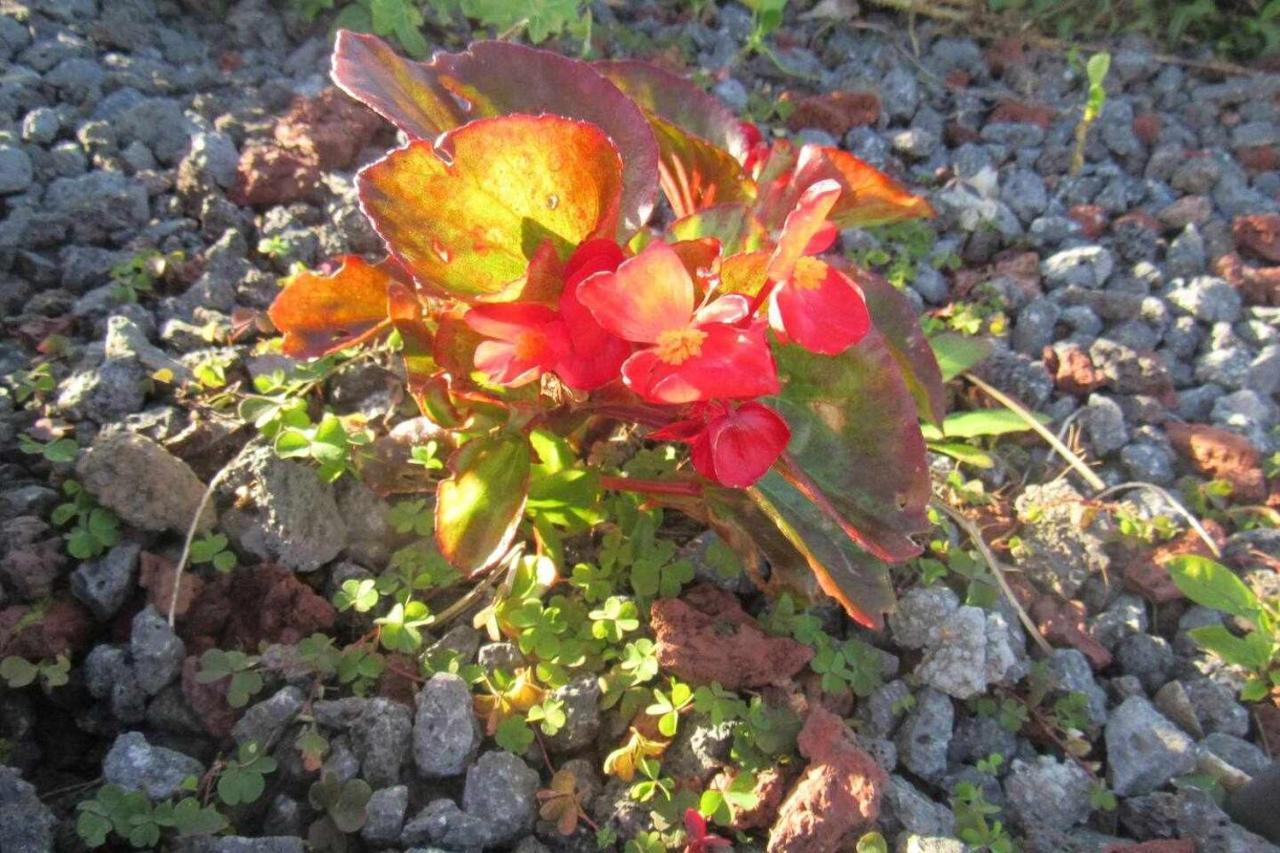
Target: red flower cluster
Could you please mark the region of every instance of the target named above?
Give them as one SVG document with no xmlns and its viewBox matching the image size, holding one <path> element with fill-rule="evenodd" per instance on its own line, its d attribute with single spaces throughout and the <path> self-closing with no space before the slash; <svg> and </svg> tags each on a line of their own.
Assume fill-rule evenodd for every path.
<svg viewBox="0 0 1280 853">
<path fill-rule="evenodd" d="M 842 191 L 834 180 L 823 180 L 807 188 L 787 217 L 754 300 L 741 293 L 714 294 L 720 283 L 713 267 L 704 293 L 678 249 L 659 239 L 628 259 L 613 241 L 595 238 L 581 244 L 566 263 L 557 307 L 539 302 L 486 304 L 469 309 L 464 322 L 487 340 L 477 347 L 474 364 L 496 385 L 519 386 L 552 372 L 569 388 L 590 392 L 618 379 L 644 402 L 674 407 L 672 422 L 653 433 L 655 439 L 690 443 L 693 467 L 704 476 L 729 487 L 747 487 L 763 476 L 785 449 L 791 433 L 782 417 L 755 399 L 779 393 L 779 380 L 766 333 L 770 327 L 780 340 L 826 355 L 838 354 L 859 341 L 870 328 L 870 318 L 860 289 L 848 275 L 815 257 L 833 244 L 837 231 L 826 218 Z"/>
</svg>

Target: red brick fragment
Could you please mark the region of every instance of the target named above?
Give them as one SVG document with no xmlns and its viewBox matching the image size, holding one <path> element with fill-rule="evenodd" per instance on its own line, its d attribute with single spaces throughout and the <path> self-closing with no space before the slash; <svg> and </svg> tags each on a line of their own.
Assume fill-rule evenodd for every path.
<svg viewBox="0 0 1280 853">
<path fill-rule="evenodd" d="M 840 718 L 820 706 L 813 706 L 798 739 L 799 752 L 811 762 L 779 808 L 778 819 L 770 833 L 767 853 L 829 853 L 852 846 L 844 844 L 846 837 L 873 825 L 879 815 L 881 794 L 888 782 L 886 773 L 858 743 L 854 735 Z"/>
<path fill-rule="evenodd" d="M 788 125 L 794 132 L 806 128 L 818 128 L 839 139 L 853 127 L 877 124 L 881 113 L 881 100 L 875 92 L 836 91 L 830 93 L 805 97 L 796 101 L 794 109 L 788 119 Z"/>
<path fill-rule="evenodd" d="M 1166 566 L 1169 560 L 1176 556 L 1190 554 L 1208 557 L 1214 556 L 1206 543 L 1193 531 L 1188 530 L 1168 542 L 1134 556 L 1125 567 L 1124 573 L 1126 586 L 1154 604 L 1164 604 L 1184 597 L 1174 583 Z M 1225 543 L 1225 534 L 1220 525 L 1211 520 L 1205 520 L 1202 525 L 1220 547 Z"/>
<path fill-rule="evenodd" d="M 1023 102 L 1010 99 L 1006 99 L 999 102 L 988 118 L 988 123 L 1007 123 L 1034 124 L 1047 131 L 1051 125 L 1056 113 L 1054 109 L 1046 105 Z"/>
<path fill-rule="evenodd" d="M 1225 480 L 1232 485 L 1234 499 L 1243 502 L 1262 502 L 1266 496 L 1266 482 L 1260 464 L 1260 452 L 1247 439 L 1240 435 L 1221 428 L 1200 424 L 1189 424 L 1171 421 L 1164 426 L 1174 448 L 1198 473 L 1212 478 Z"/>
<path fill-rule="evenodd" d="M 1043 636 L 1052 643 L 1065 643 L 1083 653 L 1095 670 L 1100 670 L 1109 665 L 1112 659 L 1111 653 L 1087 631 L 1086 610 L 1080 601 L 1064 601 L 1050 595 L 1043 595 L 1033 604 L 1031 614 Z"/>
<path fill-rule="evenodd" d="M 651 605 L 651 622 L 656 638 L 658 661 L 661 667 L 684 680 L 698 685 L 718 682 L 727 689 L 754 688 L 786 682 L 798 673 L 812 658 L 812 649 L 789 638 L 768 636 L 742 608 L 731 593 L 703 584 L 690 589 L 682 599 L 659 599 Z"/>
<path fill-rule="evenodd" d="M 1245 169 L 1251 172 L 1259 172 L 1274 171 L 1280 169 L 1280 147 L 1273 145 L 1261 145 L 1257 146 L 1243 146 L 1236 149 L 1235 153 L 1238 160 Z"/>
<path fill-rule="evenodd" d="M 251 142 L 244 148 L 238 165 L 236 182 L 230 194 L 233 201 L 242 206 L 269 206 L 314 198 L 319 188 L 320 170 L 314 154 L 286 148 L 275 143 Z"/>
<path fill-rule="evenodd" d="M 1149 112 L 1144 112 L 1134 117 L 1132 125 L 1133 132 L 1143 144 L 1149 147 L 1154 146 L 1163 125 L 1158 114 Z"/>
<path fill-rule="evenodd" d="M 337 89 L 329 88 L 313 98 L 300 98 L 295 101 L 290 110 L 274 127 L 274 138 L 284 147 L 313 155 L 321 170 L 345 169 L 352 165 L 360 152 L 370 142 L 382 123 L 380 118 L 366 107 Z"/>
<path fill-rule="evenodd" d="M 1108 222 L 1108 216 L 1100 206 L 1091 204 L 1074 205 L 1068 212 L 1068 217 L 1080 225 L 1083 235 L 1089 239 L 1097 239 L 1106 229 Z"/>
<path fill-rule="evenodd" d="M 1267 305 L 1280 306 L 1280 267 L 1260 267 L 1246 264 L 1239 254 L 1231 253 L 1218 258 L 1214 265 L 1215 272 L 1238 290 L 1246 303 L 1253 305 Z"/>
<path fill-rule="evenodd" d="M 1236 218 L 1233 224 L 1233 234 L 1237 248 L 1246 253 L 1274 263 L 1280 263 L 1280 214 L 1253 214 Z"/>
<path fill-rule="evenodd" d="M 1096 368 L 1087 352 L 1079 345 L 1068 345 L 1060 348 L 1046 347 L 1043 351 L 1042 356 L 1046 368 L 1054 377 L 1055 386 L 1061 391 L 1076 396 L 1084 396 L 1101 387 L 1106 383 L 1106 376 Z"/>
</svg>

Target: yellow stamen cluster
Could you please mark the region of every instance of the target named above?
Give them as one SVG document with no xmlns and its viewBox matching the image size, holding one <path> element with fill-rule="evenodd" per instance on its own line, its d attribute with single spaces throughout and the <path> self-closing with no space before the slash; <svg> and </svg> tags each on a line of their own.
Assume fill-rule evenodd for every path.
<svg viewBox="0 0 1280 853">
<path fill-rule="evenodd" d="M 706 332 L 690 327 L 668 330 L 661 333 L 656 344 L 656 353 L 663 362 L 673 365 L 679 365 L 700 353 L 703 341 L 706 337 Z"/>
<path fill-rule="evenodd" d="M 810 290 L 819 288 L 826 278 L 828 271 L 828 265 L 820 260 L 810 257 L 802 257 L 797 262 L 791 280 L 792 285 L 801 289 Z"/>
</svg>

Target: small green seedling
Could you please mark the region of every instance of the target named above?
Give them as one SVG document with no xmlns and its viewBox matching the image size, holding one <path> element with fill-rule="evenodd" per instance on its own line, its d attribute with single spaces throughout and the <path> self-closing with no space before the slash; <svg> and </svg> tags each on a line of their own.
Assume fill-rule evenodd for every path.
<svg viewBox="0 0 1280 853">
<path fill-rule="evenodd" d="M 31 685 L 38 677 L 47 690 L 66 685 L 69 679 L 70 661 L 65 655 L 59 655 L 52 661 L 44 660 L 34 663 L 18 656 L 9 656 L 0 661 L 0 677 L 10 688 L 17 689 Z"/>
<path fill-rule="evenodd" d="M 237 557 L 229 548 L 228 536 L 222 534 L 209 534 L 192 541 L 189 560 L 193 565 L 210 564 L 218 571 L 223 573 L 230 572 L 237 564 Z"/>
<path fill-rule="evenodd" d="M 1089 128 L 1100 114 L 1106 101 L 1105 79 L 1109 71 L 1112 56 L 1104 51 L 1090 57 L 1085 67 L 1088 84 L 1087 99 L 1080 119 L 1075 130 L 1075 143 L 1070 166 L 1070 174 L 1076 174 L 1083 168 L 1085 149 Z"/>
<path fill-rule="evenodd" d="M 235 709 L 247 705 L 251 697 L 262 690 L 264 686 L 262 675 L 258 670 L 259 658 L 255 656 L 250 656 L 238 651 L 225 651 L 217 649 L 209 649 L 200 657 L 200 667 L 197 673 L 197 681 L 201 683 L 211 683 L 229 677 L 226 696 L 228 704 Z"/>
<path fill-rule="evenodd" d="M 1228 568 L 1208 558 L 1196 555 L 1182 555 L 1168 560 L 1165 565 L 1178 589 L 1191 601 L 1237 618 L 1250 626 L 1242 638 L 1235 635 L 1224 625 L 1210 625 L 1192 629 L 1188 633 L 1199 645 L 1227 662 L 1241 667 L 1249 672 L 1249 677 L 1241 692 L 1241 698 L 1247 701 L 1260 701 L 1280 685 L 1280 602 L 1262 600 Z"/>
</svg>

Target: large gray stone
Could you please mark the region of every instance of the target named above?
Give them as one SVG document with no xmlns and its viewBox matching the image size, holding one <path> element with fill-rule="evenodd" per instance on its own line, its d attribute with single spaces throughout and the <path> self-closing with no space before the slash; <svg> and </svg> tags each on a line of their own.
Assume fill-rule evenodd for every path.
<svg viewBox="0 0 1280 853">
<path fill-rule="evenodd" d="M 1064 831 L 1086 820 L 1092 810 L 1090 799 L 1092 778 L 1081 768 L 1070 760 L 1061 761 L 1051 756 L 1043 755 L 1031 763 L 1016 758 L 1004 783 L 1008 806 L 1013 818 L 1026 828 L 1041 826 Z"/>
<path fill-rule="evenodd" d="M 935 783 L 946 773 L 948 749 L 952 734 L 954 719 L 954 710 L 950 697 L 929 687 L 918 692 L 916 706 L 909 712 L 897 734 L 896 743 L 900 760 L 903 766 L 924 780 Z"/>
<path fill-rule="evenodd" d="M 53 850 L 53 830 L 56 823 L 54 815 L 40 800 L 33 785 L 23 780 L 16 769 L 0 765 L 0 849 L 7 853 L 48 853 Z"/>
<path fill-rule="evenodd" d="M 243 745 L 255 741 L 264 751 L 270 744 L 296 716 L 305 703 L 306 696 L 301 689 L 293 686 L 285 686 L 271 696 L 250 706 L 243 714 L 232 729 L 232 736 L 238 744 Z"/>
<path fill-rule="evenodd" d="M 114 547 L 100 558 L 83 563 L 71 574 L 70 585 L 73 595 L 88 607 L 99 620 L 105 621 L 115 614 L 124 603 L 133 589 L 141 548 L 137 543 L 125 542 Z"/>
<path fill-rule="evenodd" d="M 166 799 L 178 791 L 184 779 L 190 776 L 200 777 L 204 772 L 204 766 L 197 760 L 180 752 L 162 747 L 152 746 L 141 732 L 126 732 L 118 736 L 107 754 L 103 764 L 103 777 L 106 782 L 126 789 L 143 791 L 154 801 Z"/>
<path fill-rule="evenodd" d="M 78 479 L 101 504 L 112 510 L 130 525 L 149 531 L 164 531 L 185 534 L 194 517 L 205 487 L 186 463 L 171 454 L 162 446 L 143 436 L 121 431 L 101 434 L 80 458 L 76 467 Z M 213 527 L 217 515 L 210 504 L 202 514 L 199 529 L 206 532 Z"/>
<path fill-rule="evenodd" d="M 537 806 L 536 793 L 540 784 L 539 774 L 517 756 L 505 751 L 490 751 L 483 754 L 468 771 L 463 793 L 463 809 L 468 814 L 483 817 L 489 828 L 491 846 L 504 845 L 531 831 L 534 825 Z"/>
<path fill-rule="evenodd" d="M 148 695 L 155 695 L 177 677 L 181 669 L 185 651 L 185 644 L 153 606 L 148 605 L 135 616 L 131 626 L 130 655 L 134 672 L 139 684 Z"/>
<path fill-rule="evenodd" d="M 413 726 L 411 710 L 404 704 L 380 697 L 369 701 L 349 729 L 353 753 L 360 759 L 362 775 L 375 789 L 396 785 L 400 780 L 401 768 L 410 753 Z"/>
<path fill-rule="evenodd" d="M 464 771 L 479 746 L 481 734 L 473 709 L 471 694 L 465 681 L 456 675 L 437 672 L 423 687 L 417 696 L 417 707 L 413 729 L 413 755 L 419 771 L 424 777 L 435 778 L 460 775 Z"/>
<path fill-rule="evenodd" d="M 1104 730 L 1107 761 L 1107 773 L 1111 788 L 1119 796 L 1146 794 L 1162 786 L 1175 776 L 1191 772 L 1197 763 L 1194 743 L 1181 729 L 1160 714 L 1145 697 L 1131 696 L 1112 712 Z"/>
<path fill-rule="evenodd" d="M 76 241 L 93 243 L 105 241 L 112 234 L 125 230 L 131 230 L 145 225 L 149 216 L 148 196 L 145 187 L 117 172 L 94 171 L 81 176 L 55 179 L 49 186 L 45 195 L 45 207 L 51 213 L 63 218 L 70 227 Z"/>
<path fill-rule="evenodd" d="M 337 557 L 346 540 L 346 524 L 338 510 L 332 485 L 323 481 L 312 466 L 277 457 L 270 448 L 262 447 L 249 452 L 226 474 L 219 491 L 229 496 L 240 491 L 249 498 L 244 508 L 233 508 L 224 513 L 221 527 L 240 549 L 263 560 L 274 562 L 299 572 L 314 571 Z"/>
</svg>

